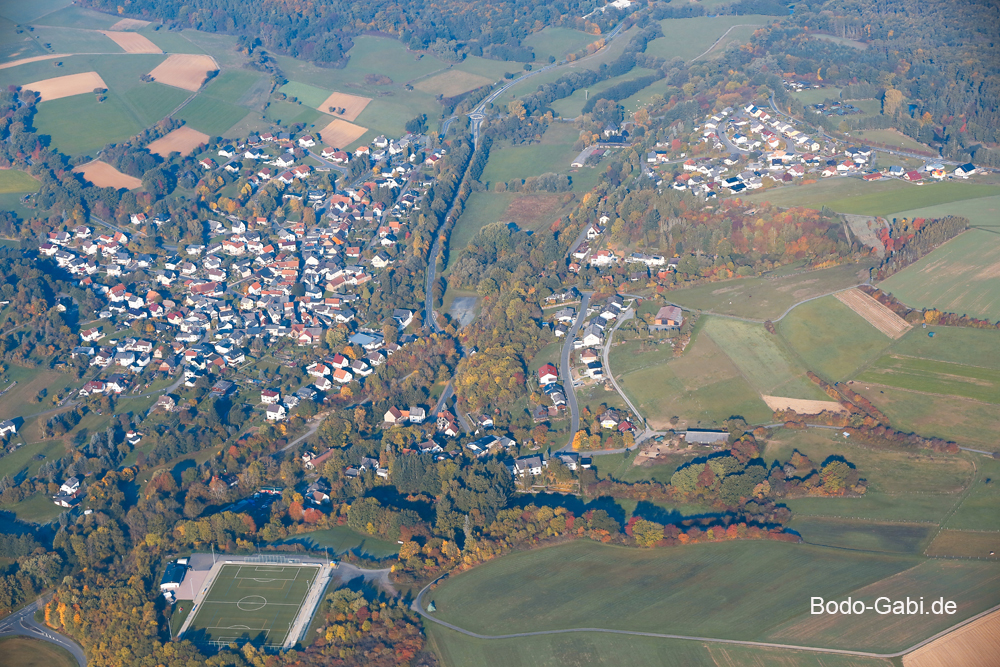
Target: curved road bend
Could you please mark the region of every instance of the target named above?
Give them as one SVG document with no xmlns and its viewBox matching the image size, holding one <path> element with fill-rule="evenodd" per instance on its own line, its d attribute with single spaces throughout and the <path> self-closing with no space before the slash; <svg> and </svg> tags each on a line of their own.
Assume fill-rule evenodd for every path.
<svg viewBox="0 0 1000 667">
<path fill-rule="evenodd" d="M 0 637 L 9 636 L 22 636 L 41 640 L 57 645 L 72 654 L 81 667 L 86 667 L 87 659 L 82 647 L 74 641 L 35 622 L 34 617 L 38 602 L 37 600 L 18 611 L 0 620 Z"/>
<path fill-rule="evenodd" d="M 580 413 L 575 395 L 575 390 L 573 386 L 572 371 L 570 363 L 570 357 L 573 347 L 573 343 L 580 328 L 586 316 L 592 292 L 583 293 L 577 318 L 566 335 L 566 339 L 562 351 L 560 372 L 571 412 L 571 421 L 568 442 L 560 451 L 568 451 L 572 449 L 572 443 L 579 426 Z"/>
<path fill-rule="evenodd" d="M 447 575 L 443 575 L 422 589 L 411 605 L 411 609 L 427 620 L 470 637 L 486 640 L 503 639 L 547 635 L 589 632 L 695 641 L 801 651 L 813 653 L 846 655 L 873 658 L 895 658 L 908 654 L 933 641 L 1000 609 L 1000 605 L 988 609 L 899 652 L 884 654 L 844 649 L 839 649 L 739 640 L 623 630 L 599 628 L 575 628 L 494 635 L 478 634 L 434 617 L 423 609 L 422 598 L 431 586 Z"/>
</svg>

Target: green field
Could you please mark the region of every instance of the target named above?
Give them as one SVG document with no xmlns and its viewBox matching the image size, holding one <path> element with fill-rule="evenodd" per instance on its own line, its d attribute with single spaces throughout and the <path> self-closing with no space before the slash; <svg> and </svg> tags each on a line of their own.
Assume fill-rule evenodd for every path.
<svg viewBox="0 0 1000 667">
<path fill-rule="evenodd" d="M 580 89 L 569 96 L 552 102 L 550 106 L 557 114 L 569 118 L 574 118 L 580 115 L 583 107 L 589 98 L 595 97 L 604 91 L 619 83 L 656 73 L 655 71 L 636 67 L 625 74 L 604 80 L 586 89 Z"/>
<path fill-rule="evenodd" d="M 846 199 L 834 199 L 824 202 L 826 206 L 838 212 L 856 214 L 883 216 L 913 209 L 984 197 L 1000 195 L 1000 186 L 981 185 L 956 182 L 942 182 L 919 186 L 911 185 L 907 188 L 881 193 L 872 193 Z"/>
<path fill-rule="evenodd" d="M 567 54 L 577 52 L 601 37 L 572 29 L 548 26 L 540 31 L 533 33 L 521 41 L 522 45 L 533 49 L 537 61 L 545 61 L 551 56 L 555 57 L 557 61 L 563 59 Z"/>
<path fill-rule="evenodd" d="M 758 193 L 740 197 L 741 200 L 751 202 L 767 202 L 782 207 L 804 206 L 818 209 L 833 200 L 844 201 L 858 197 L 904 190 L 908 191 L 916 187 L 900 180 L 895 179 L 867 182 L 859 178 L 847 177 L 845 178 L 826 178 L 813 183 L 787 187 L 770 188 Z"/>
<path fill-rule="evenodd" d="M 183 637 L 197 644 L 212 641 L 249 642 L 259 646 L 280 646 L 284 641 L 304 599 L 318 572 L 316 567 L 284 566 L 271 564 L 247 565 L 224 565 L 215 578 L 207 595 L 200 605 Z"/>
<path fill-rule="evenodd" d="M 667 352 L 661 351 L 642 353 L 642 364 L 629 372 L 619 374 L 616 363 L 628 349 L 617 348 L 610 356 L 610 367 L 622 388 L 652 426 L 659 429 L 671 428 L 670 420 L 674 415 L 681 419 L 679 427 L 707 427 L 720 426 L 733 415 L 740 415 L 750 423 L 760 424 L 769 422 L 773 414 L 739 370 L 706 332 L 697 332 L 683 356 L 664 362 Z"/>
<path fill-rule="evenodd" d="M 140 119 L 148 125 L 152 125 L 164 118 L 180 105 L 190 96 L 190 92 L 155 82 L 151 82 L 140 88 L 134 88 L 124 93 L 123 98 L 137 113 Z"/>
<path fill-rule="evenodd" d="M 26 172 L 15 169 L 4 169 L 0 171 L 0 193 L 26 193 L 35 192 L 40 188 L 40 183 L 32 176 Z"/>
<path fill-rule="evenodd" d="M 816 545 L 863 551 L 916 554 L 922 553 L 937 530 L 937 526 L 932 524 L 898 523 L 884 523 L 862 520 L 837 519 L 810 517 L 796 517 L 789 523 L 789 527 L 801 535 L 806 543 Z"/>
<path fill-rule="evenodd" d="M 792 98 L 806 106 L 821 103 L 826 99 L 839 100 L 841 93 L 841 89 L 836 87 L 828 87 L 817 89 L 808 89 L 801 92 L 792 93 Z"/>
<path fill-rule="evenodd" d="M 16 479 L 22 472 L 28 477 L 33 476 L 44 462 L 48 460 L 61 457 L 67 453 L 65 443 L 61 440 L 50 440 L 41 442 L 23 445 L 13 452 L 5 453 L 0 459 L 0 478 L 9 475 L 11 479 Z"/>
<path fill-rule="evenodd" d="M 329 97 L 332 91 L 325 90 L 311 85 L 293 81 L 286 84 L 279 88 L 279 92 L 284 93 L 289 99 L 295 98 L 304 105 L 318 109 L 320 105 Z"/>
<path fill-rule="evenodd" d="M 501 181 L 506 182 L 540 175 L 544 173 L 567 173 L 570 169 L 570 164 L 579 151 L 574 150 L 573 146 L 579 137 L 579 132 L 574 125 L 567 123 L 552 123 L 543 136 L 541 142 L 526 145 L 510 146 L 495 146 L 490 150 L 489 160 L 480 180 L 491 185 Z"/>
<path fill-rule="evenodd" d="M 886 130 L 876 130 L 856 131 L 851 134 L 867 142 L 874 142 L 880 144 L 896 147 L 905 150 L 922 151 L 928 153 L 934 153 L 933 149 L 895 130 L 888 129 Z"/>
<path fill-rule="evenodd" d="M 140 32 L 152 42 L 167 53 L 192 53 L 197 54 L 206 52 L 203 48 L 195 44 L 183 35 L 195 31 L 170 31 L 165 29 L 155 30 L 154 26 L 150 26 Z"/>
<path fill-rule="evenodd" d="M 463 667 L 467 665 L 483 665 L 489 667 L 507 667 L 514 664 L 523 667 L 619 667 L 623 665 L 678 667 L 775 667 L 888 667 L 893 664 L 889 660 L 871 659 L 734 645 L 597 633 L 577 633 L 524 637 L 502 640 L 478 640 L 430 622 L 424 622 L 431 646 L 439 656 L 444 667 Z"/>
<path fill-rule="evenodd" d="M 934 556 L 942 556 L 996 559 L 996 554 L 1000 552 L 1000 532 L 963 531 L 951 530 L 945 530 L 940 532 L 926 551 L 927 555 Z"/>
<path fill-rule="evenodd" d="M 501 220 L 504 212 L 517 195 L 513 193 L 473 192 L 467 201 L 462 214 L 453 228 L 449 238 L 449 258 L 448 265 L 451 266 L 478 231 L 488 224 Z"/>
<path fill-rule="evenodd" d="M 42 493 L 38 493 L 21 502 L 10 505 L 0 505 L 0 510 L 13 512 L 20 522 L 45 524 L 54 520 L 62 513 L 68 510 L 54 504 L 50 497 Z"/>
<path fill-rule="evenodd" d="M 891 344 L 891 340 L 833 296 L 813 300 L 797 307 L 778 323 L 777 330 L 790 348 L 797 354 L 807 368 L 829 381 L 839 381 L 848 377 L 860 367 L 878 357 Z"/>
<path fill-rule="evenodd" d="M 927 394 L 882 385 L 878 386 L 855 382 L 852 388 L 873 402 L 889 419 L 894 428 L 907 432 L 915 432 L 928 437 L 937 437 L 957 442 L 963 446 L 992 451 L 1000 450 L 996 434 L 996 425 L 1000 423 L 1000 406 L 958 397 Z"/>
<path fill-rule="evenodd" d="M 211 96 L 232 104 L 240 104 L 247 92 L 257 85 L 263 77 L 260 73 L 239 69 L 224 71 L 206 85 L 202 93 Z"/>
<path fill-rule="evenodd" d="M 32 32 L 33 38 L 42 44 L 50 44 L 53 53 L 90 54 L 122 54 L 126 52 L 110 38 L 99 32 L 72 28 L 38 26 Z"/>
<path fill-rule="evenodd" d="M 351 551 L 375 558 L 384 558 L 398 553 L 399 545 L 393 542 L 386 541 L 360 534 L 344 525 L 333 528 L 294 535 L 282 541 L 284 543 L 303 543 L 314 549 L 330 549 L 331 553 L 338 554 Z"/>
<path fill-rule="evenodd" d="M 723 315 L 729 315 L 756 320 L 762 322 L 768 319 L 777 320 L 791 307 L 804 300 L 828 294 L 860 284 L 867 279 L 870 261 L 857 264 L 849 264 L 777 278 L 751 278 L 730 280 L 670 291 L 667 295 L 669 300 L 685 308 Z"/>
<path fill-rule="evenodd" d="M 102 103 L 97 103 L 95 95 L 81 95 L 49 101 L 39 105 L 33 123 L 39 135 L 51 137 L 51 143 L 62 152 L 72 156 L 92 154 L 109 143 L 125 140 L 139 132 L 143 127 L 129 111 L 124 102 L 117 96 L 112 94 Z"/>
<path fill-rule="evenodd" d="M 193 128 L 207 134 L 212 137 L 223 135 L 226 131 L 241 120 L 249 113 L 248 109 L 221 100 L 204 94 L 199 94 L 176 114 L 175 118 L 183 120 Z"/>
<path fill-rule="evenodd" d="M 804 375 L 806 370 L 787 348 L 781 338 L 767 332 L 762 325 L 724 318 L 706 317 L 704 321 L 703 335 L 708 334 L 740 370 L 744 378 L 761 394 L 803 399 L 828 400 L 828 396 Z"/>
<path fill-rule="evenodd" d="M 766 24 L 774 21 L 774 17 L 754 15 L 734 16 L 701 17 L 678 19 L 666 19 L 660 21 L 664 36 L 656 39 L 649 43 L 646 50 L 647 54 L 669 60 L 676 57 L 689 61 L 703 53 L 732 26 L 747 24 Z M 715 49 L 723 49 L 730 36 L 748 37 L 755 28 L 742 29 L 738 28 L 733 30 L 724 42 L 719 44 Z"/>
<path fill-rule="evenodd" d="M 968 365 L 893 355 L 885 355 L 868 367 L 858 378 L 858 382 L 880 384 L 909 390 L 962 397 L 1000 405 L 1000 371 Z"/>
<path fill-rule="evenodd" d="M 948 327 L 929 327 L 925 330 L 921 328 L 912 329 L 892 345 L 891 352 L 895 354 L 993 369 L 1000 370 L 1000 356 L 994 354 L 1000 345 L 1000 331 L 989 329 L 979 329 Z M 936 335 L 932 338 L 926 334 L 931 331 Z"/>
<path fill-rule="evenodd" d="M 1000 237 L 991 230 L 972 229 L 951 240 L 881 283 L 879 287 L 909 306 L 919 308 L 932 308 L 996 321 L 1000 319 L 1000 287 L 995 275 L 995 268 L 1000 262 Z"/>
<path fill-rule="evenodd" d="M 4 666 L 9 667 L 78 667 L 77 660 L 66 650 L 50 642 L 30 638 L 17 636 L 0 638 L 0 650 L 4 657 Z"/>
<path fill-rule="evenodd" d="M 966 217 L 972 226 L 985 227 L 995 227 L 1000 214 L 1000 196 L 988 196 L 915 209 L 895 213 L 893 217 L 920 218 L 938 218 L 953 215 Z"/>
<path fill-rule="evenodd" d="M 750 640 L 781 635 L 788 643 L 881 651 L 899 650 L 997 603 L 1000 563 L 924 561 L 913 557 L 773 542 L 735 542 L 692 545 L 675 549 L 643 550 L 613 547 L 580 540 L 563 545 L 505 556 L 449 579 L 430 594 L 440 619 L 472 631 L 487 634 L 509 633 L 580 627 L 594 627 Z M 893 596 L 942 594 L 957 602 L 960 613 L 949 617 L 928 616 L 920 619 L 865 616 L 848 621 L 849 631 L 830 632 L 818 627 L 810 634 L 801 631 L 801 625 L 831 620 L 809 615 L 808 596 L 820 596 L 829 599 L 866 590 L 892 589 Z"/>
<path fill-rule="evenodd" d="M 945 524 L 948 529 L 1000 531 L 1000 512 L 996 511 L 1000 503 L 1000 460 L 977 455 L 974 460 L 977 467 L 977 476 L 968 494 L 956 511 Z"/>
<path fill-rule="evenodd" d="M 95 30 L 108 28 L 120 19 L 118 17 L 74 6 L 69 0 L 44 0 L 40 2 L 24 3 L 5 3 L 4 7 L 0 12 L 6 17 L 20 23 L 78 28 Z"/>
</svg>

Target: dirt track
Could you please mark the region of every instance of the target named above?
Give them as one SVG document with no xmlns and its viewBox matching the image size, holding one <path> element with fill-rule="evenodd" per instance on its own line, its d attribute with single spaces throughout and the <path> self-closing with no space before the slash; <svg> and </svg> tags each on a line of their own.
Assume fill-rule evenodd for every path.
<svg viewBox="0 0 1000 667">
<path fill-rule="evenodd" d="M 834 296 L 871 324 L 881 332 L 892 339 L 898 339 L 908 331 L 911 327 L 908 323 L 888 308 L 871 297 L 857 289 L 849 289 L 835 294 Z"/>
</svg>

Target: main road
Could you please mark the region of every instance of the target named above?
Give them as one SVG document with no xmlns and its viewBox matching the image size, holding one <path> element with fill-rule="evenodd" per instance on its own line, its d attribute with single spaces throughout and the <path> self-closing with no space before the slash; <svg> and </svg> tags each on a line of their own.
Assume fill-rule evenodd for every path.
<svg viewBox="0 0 1000 667">
<path fill-rule="evenodd" d="M 36 600 L 18 611 L 0 620 L 0 637 L 11 636 L 22 636 L 36 639 L 54 644 L 71 653 L 81 667 L 86 667 L 87 659 L 82 647 L 69 638 L 54 632 L 36 622 L 34 616 L 37 609 L 38 601 Z"/>
<path fill-rule="evenodd" d="M 572 372 L 570 358 L 576 336 L 586 316 L 592 292 L 584 292 L 582 296 L 578 315 L 572 326 L 566 335 L 566 340 L 562 350 L 560 371 L 567 400 L 571 413 L 570 431 L 567 444 L 560 451 L 571 451 L 575 435 L 579 427 L 580 414 L 573 384 Z"/>
</svg>

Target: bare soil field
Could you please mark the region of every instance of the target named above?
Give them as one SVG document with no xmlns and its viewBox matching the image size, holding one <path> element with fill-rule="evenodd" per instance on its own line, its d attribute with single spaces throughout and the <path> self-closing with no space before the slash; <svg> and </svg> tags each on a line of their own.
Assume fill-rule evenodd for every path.
<svg viewBox="0 0 1000 667">
<path fill-rule="evenodd" d="M 354 142 L 367 132 L 368 128 L 353 124 L 344 120 L 336 119 L 328 124 L 319 131 L 320 136 L 324 144 L 330 147 L 343 148 Z"/>
<path fill-rule="evenodd" d="M 138 30 L 151 24 L 149 23 L 151 22 L 137 19 L 126 18 L 119 21 L 110 27 L 112 31 Z"/>
<path fill-rule="evenodd" d="M 160 83 L 196 92 L 204 82 L 208 72 L 219 69 L 218 63 L 210 56 L 201 54 L 172 54 L 149 73 L 152 78 Z"/>
<path fill-rule="evenodd" d="M 483 76 L 453 69 L 436 75 L 415 84 L 414 87 L 422 91 L 433 94 L 440 94 L 446 97 L 452 97 L 494 82 Z"/>
<path fill-rule="evenodd" d="M 834 401 L 815 400 L 799 399 L 775 396 L 762 395 L 762 398 L 769 408 L 776 411 L 780 410 L 791 409 L 800 414 L 818 414 L 823 411 L 834 412 L 844 412 L 845 408 L 841 404 Z"/>
<path fill-rule="evenodd" d="M 504 212 L 501 220 L 514 222 L 520 225 L 534 228 L 541 222 L 545 222 L 561 205 L 562 195 L 531 195 L 516 198 L 510 203 Z"/>
<path fill-rule="evenodd" d="M 966 667 L 996 667 L 1000 661 L 1000 611 L 995 611 L 926 645 L 903 657 L 903 667 L 953 667 L 959 665 Z"/>
<path fill-rule="evenodd" d="M 898 339 L 912 327 L 888 308 L 871 297 L 856 289 L 849 289 L 834 295 L 837 299 L 846 305 L 884 334 L 893 339 Z"/>
<path fill-rule="evenodd" d="M 97 88 L 108 88 L 99 74 L 95 71 L 62 76 L 26 84 L 22 87 L 39 93 L 43 102 L 86 93 L 91 93 Z"/>
<path fill-rule="evenodd" d="M 93 161 L 74 168 L 74 172 L 81 173 L 86 180 L 99 187 L 125 188 L 131 190 L 141 186 L 141 180 L 123 173 L 103 161 Z"/>
<path fill-rule="evenodd" d="M 9 68 L 24 64 L 52 59 L 68 57 L 72 54 L 52 54 L 48 55 L 36 56 L 17 60 L 1 64 L 0 65 L 0 70 Z"/>
<path fill-rule="evenodd" d="M 933 556 L 947 556 L 977 558 L 989 558 L 1000 559 L 1000 532 L 949 530 L 942 530 L 927 548 L 926 555 Z"/>
<path fill-rule="evenodd" d="M 99 31 L 106 36 L 111 39 L 128 53 L 133 54 L 159 54 L 164 52 L 145 36 L 132 32 L 108 31 Z"/>
<path fill-rule="evenodd" d="M 355 121 L 364 109 L 372 99 L 365 97 L 336 92 L 334 92 L 325 100 L 319 105 L 318 110 L 349 122 Z M 330 110 L 331 106 L 336 109 L 342 108 L 345 109 L 344 113 L 336 113 Z"/>
<path fill-rule="evenodd" d="M 188 126 L 183 126 L 150 143 L 147 148 L 150 152 L 165 158 L 172 152 L 178 152 L 183 156 L 187 155 L 200 145 L 209 141 L 211 137 Z"/>
</svg>

